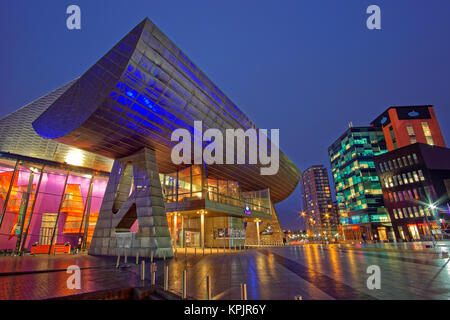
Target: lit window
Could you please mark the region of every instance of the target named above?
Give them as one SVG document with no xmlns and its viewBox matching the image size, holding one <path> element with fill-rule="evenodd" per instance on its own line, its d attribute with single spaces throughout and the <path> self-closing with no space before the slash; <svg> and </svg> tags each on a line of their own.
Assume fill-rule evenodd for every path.
<svg viewBox="0 0 450 320">
<path fill-rule="evenodd" d="M 404 164 L 405 167 L 409 165 L 408 164 L 405 156 L 402 157 Z"/>
<path fill-rule="evenodd" d="M 414 153 L 413 152 L 413 157 L 415 164 L 418 164 L 418 158 L 416 154 Z"/>
<path fill-rule="evenodd" d="M 411 218 L 414 217 L 411 207 L 408 207 L 409 218 L 410 216 Z"/>
<path fill-rule="evenodd" d="M 429 145 L 434 145 L 434 143 L 431 132 L 429 126 L 427 122 L 422 122 L 422 127 L 426 140 Z"/>
<path fill-rule="evenodd" d="M 408 154 L 407 157 L 410 165 L 411 165 L 415 164 L 413 163 L 411 155 Z"/>
<path fill-rule="evenodd" d="M 402 162 L 400 158 L 396 159 L 398 160 L 399 167 L 402 168 L 403 166 Z"/>
<path fill-rule="evenodd" d="M 399 148 L 398 147 L 394 131 L 392 126 L 390 126 L 389 129 L 390 134 L 394 148 L 395 149 Z"/>
<path fill-rule="evenodd" d="M 399 174 L 398 178 L 398 181 L 400 185 L 403 185 L 403 182 L 401 176 Z"/>
<path fill-rule="evenodd" d="M 408 216 L 408 214 L 406 208 L 402 208 L 404 217 L 407 218 Z"/>
<path fill-rule="evenodd" d="M 419 179 L 418 175 L 416 171 L 413 171 L 413 173 L 414 181 L 418 182 L 419 180 Z"/>
<path fill-rule="evenodd" d="M 418 217 L 419 217 L 419 213 L 417 209 L 417 207 L 413 207 L 414 213 L 415 216 Z"/>
<path fill-rule="evenodd" d="M 395 219 L 398 219 L 397 211 L 394 207 L 393 212 Z"/>
<path fill-rule="evenodd" d="M 425 180 L 422 170 L 418 170 L 418 173 L 421 181 L 425 181 Z"/>
<path fill-rule="evenodd" d="M 403 173 L 402 175 L 404 184 L 408 184 L 408 182 L 406 174 Z"/>
<path fill-rule="evenodd" d="M 415 133 L 413 127 L 411 125 L 407 125 L 406 127 L 408 134 L 408 135 L 410 139 L 410 143 L 412 144 L 417 142 Z"/>
<path fill-rule="evenodd" d="M 403 191 L 403 196 L 405 201 L 408 200 L 408 195 L 406 191 Z"/>
<path fill-rule="evenodd" d="M 424 216 L 424 211 L 423 207 L 419 207 L 420 215 L 420 216 Z"/>
<path fill-rule="evenodd" d="M 409 180 L 409 182 L 412 183 L 414 182 L 411 172 L 409 172 L 407 173 Z"/>
</svg>

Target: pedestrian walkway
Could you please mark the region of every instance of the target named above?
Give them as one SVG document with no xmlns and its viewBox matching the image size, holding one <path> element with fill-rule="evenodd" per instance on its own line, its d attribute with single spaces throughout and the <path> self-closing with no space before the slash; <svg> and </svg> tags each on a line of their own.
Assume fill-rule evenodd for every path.
<svg viewBox="0 0 450 320">
<path fill-rule="evenodd" d="M 156 277 L 156 284 L 163 286 L 165 264 L 169 267 L 169 292 L 181 295 L 183 269 L 187 269 L 187 296 L 192 299 L 206 299 L 206 275 L 211 279 L 213 299 L 240 300 L 240 285 L 246 283 L 248 300 L 291 300 L 300 295 L 304 300 L 335 299 L 450 299 L 450 267 L 448 260 L 421 252 L 366 251 L 352 250 L 334 245 L 304 245 L 297 246 L 255 248 L 244 250 L 204 250 L 188 251 L 186 255 L 179 249 L 175 258 L 164 260 L 154 260 L 157 266 Z M 122 256 L 120 267 L 116 269 L 116 257 L 94 257 L 85 255 L 53 256 L 0 257 L 0 299 L 46 299 L 97 291 L 150 285 L 150 261 L 146 258 L 146 269 L 145 282 L 141 280 L 140 265 L 136 265 L 135 257 L 129 257 L 126 265 Z M 65 271 L 69 265 L 78 265 L 81 269 L 81 290 L 69 290 L 66 283 L 69 276 Z M 379 266 L 381 273 L 381 289 L 369 290 L 367 286 L 368 273 L 367 268 L 374 265 Z"/>
</svg>

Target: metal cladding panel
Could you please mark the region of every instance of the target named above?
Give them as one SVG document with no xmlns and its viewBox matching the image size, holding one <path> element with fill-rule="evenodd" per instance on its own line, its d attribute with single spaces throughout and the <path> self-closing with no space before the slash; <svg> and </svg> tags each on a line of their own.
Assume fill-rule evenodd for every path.
<svg viewBox="0 0 450 320">
<path fill-rule="evenodd" d="M 193 133 L 194 121 L 202 120 L 204 129 L 216 128 L 224 132 L 228 128 L 257 129 L 256 125 L 241 111 L 148 19 L 145 19 L 92 67 L 68 90 L 47 109 L 33 124 L 37 133 L 44 137 L 113 159 L 124 157 L 144 147 L 149 147 L 155 150 L 159 166 L 161 172 L 172 172 L 182 167 L 173 164 L 170 157 L 172 147 L 171 134 L 176 128 L 184 128 Z M 219 178 L 239 181 L 244 191 L 270 188 L 273 202 L 278 202 L 286 198 L 295 189 L 300 177 L 300 171 L 280 150 L 280 168 L 278 174 L 270 176 L 260 176 L 260 165 L 208 165 L 207 170 L 209 175 Z"/>
<path fill-rule="evenodd" d="M 72 155 L 76 155 L 77 160 L 81 162 L 77 165 L 103 171 L 110 171 L 112 163 L 111 159 L 66 145 L 55 141 L 43 138 L 36 133 L 32 126 L 32 122 L 36 119 L 57 99 L 73 85 L 78 81 L 74 80 L 26 105 L 1 119 L 0 120 L 0 151 L 15 154 L 63 163 L 68 161 Z"/>
</svg>

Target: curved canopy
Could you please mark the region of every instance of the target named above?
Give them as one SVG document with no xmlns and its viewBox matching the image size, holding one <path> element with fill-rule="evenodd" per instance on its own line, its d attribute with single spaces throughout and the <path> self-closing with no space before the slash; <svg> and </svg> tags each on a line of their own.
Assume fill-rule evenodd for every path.
<svg viewBox="0 0 450 320">
<path fill-rule="evenodd" d="M 171 134 L 176 128 L 184 128 L 193 133 L 194 121 L 202 120 L 204 130 L 215 127 L 223 132 L 228 128 L 257 129 L 256 125 L 240 110 L 148 19 L 145 19 L 127 35 L 82 76 L 33 122 L 33 127 L 40 136 L 79 148 L 103 156 L 115 159 L 129 155 L 144 147 L 155 149 L 160 172 L 166 173 L 175 171 L 183 167 L 172 163 L 170 156 L 173 145 Z M 294 190 L 300 178 L 300 170 L 280 151 L 279 172 L 275 175 L 260 175 L 260 165 L 207 165 L 207 174 L 219 179 L 238 181 L 244 191 L 259 190 L 269 188 L 272 200 L 276 203 L 288 197 Z"/>
</svg>

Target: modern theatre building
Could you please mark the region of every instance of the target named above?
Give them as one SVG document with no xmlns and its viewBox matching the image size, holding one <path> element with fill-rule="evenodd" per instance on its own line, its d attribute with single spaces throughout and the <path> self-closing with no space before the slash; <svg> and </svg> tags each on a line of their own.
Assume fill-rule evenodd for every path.
<svg viewBox="0 0 450 320">
<path fill-rule="evenodd" d="M 282 231 L 273 205 L 292 194 L 300 178 L 300 170 L 280 151 L 278 173 L 274 175 L 260 175 L 261 164 L 215 164 L 175 165 L 171 159 L 171 151 L 176 142 L 171 141 L 171 132 L 180 127 L 194 134 L 194 121 L 202 121 L 203 129 L 215 128 L 223 132 L 227 129 L 257 129 L 256 125 L 223 94 L 149 19 L 145 19 L 128 34 L 83 75 L 25 106 L 0 120 L 0 250 L 43 252 L 53 253 L 62 245 L 86 249 L 93 255 L 115 255 L 125 247 L 130 255 L 150 256 L 152 250 L 156 256 L 172 256 L 173 247 L 230 247 L 282 241 Z"/>
</svg>

